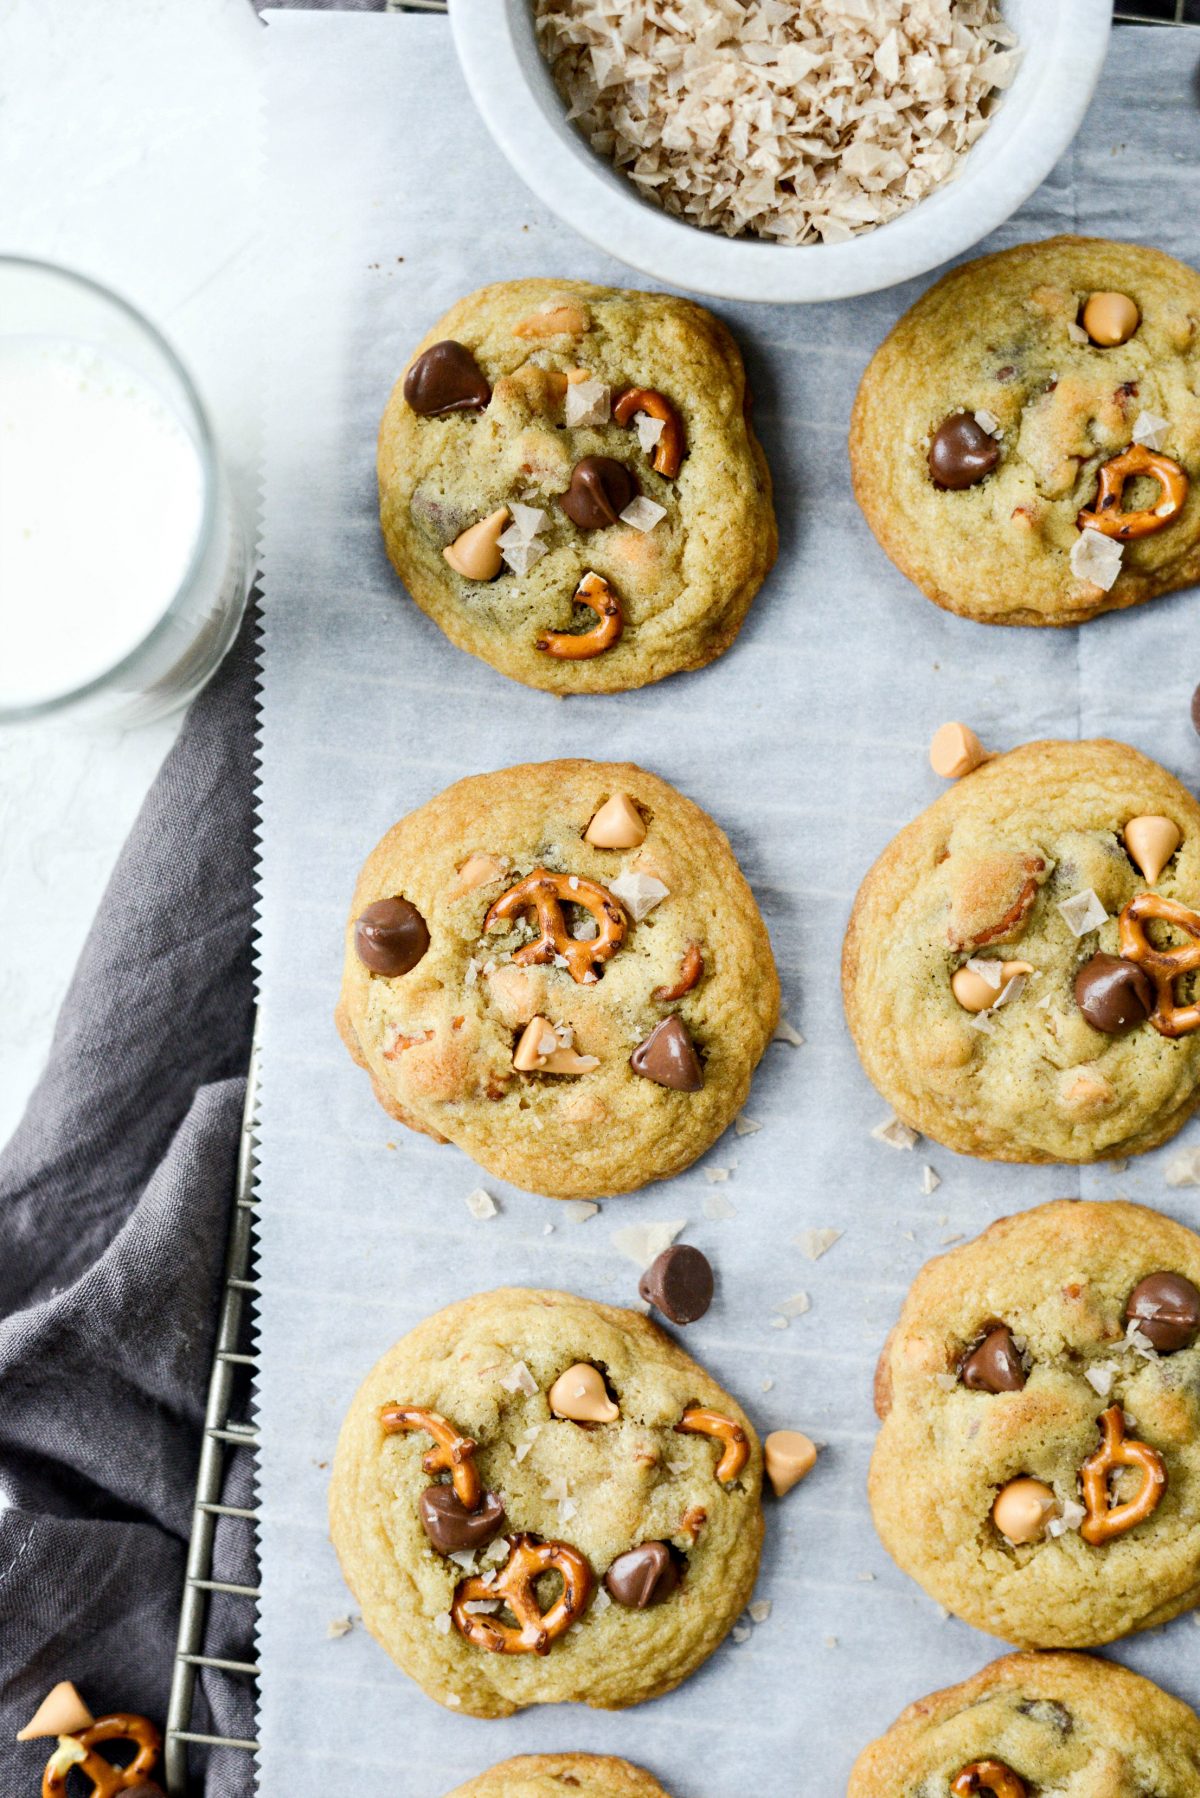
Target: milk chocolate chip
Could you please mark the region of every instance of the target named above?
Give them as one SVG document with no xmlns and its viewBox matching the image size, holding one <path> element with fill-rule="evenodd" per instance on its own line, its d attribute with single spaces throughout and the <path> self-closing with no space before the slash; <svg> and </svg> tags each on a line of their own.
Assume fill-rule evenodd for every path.
<svg viewBox="0 0 1200 1798">
<path fill-rule="evenodd" d="M 505 1514 L 497 1493 L 486 1491 L 475 1511 L 468 1511 L 451 1485 L 433 1484 L 422 1493 L 418 1506 L 421 1523 L 432 1545 L 444 1555 L 481 1546 L 495 1537 L 504 1526 Z"/>
<path fill-rule="evenodd" d="M 620 514 L 640 490 L 633 474 L 623 463 L 607 456 L 589 455 L 580 460 L 573 469 L 568 490 L 560 496 L 559 503 L 566 514 L 580 530 L 590 531 L 618 524 Z"/>
<path fill-rule="evenodd" d="M 656 1026 L 630 1057 L 630 1065 L 635 1073 L 665 1087 L 682 1091 L 697 1091 L 703 1087 L 703 1068 L 686 1028 L 678 1016 L 673 1014 Z"/>
<path fill-rule="evenodd" d="M 712 1302 L 714 1287 L 713 1270 L 706 1257 L 696 1248 L 687 1244 L 675 1244 L 663 1251 L 641 1277 L 638 1289 L 641 1297 L 659 1310 L 673 1323 L 684 1325 L 697 1320 L 706 1313 Z"/>
<path fill-rule="evenodd" d="M 1096 952 L 1077 972 L 1074 988 L 1076 1002 L 1088 1023 L 1097 1030 L 1109 1034 L 1121 1034 L 1144 1022 L 1155 1006 L 1155 991 L 1152 983 L 1142 968 L 1120 957 L 1104 952 Z"/>
<path fill-rule="evenodd" d="M 1125 1315 L 1160 1353 L 1167 1354 L 1189 1347 L 1200 1333 L 1200 1290 L 1186 1277 L 1175 1273 L 1160 1271 L 1147 1276 L 1135 1286 L 1127 1302 Z"/>
<path fill-rule="evenodd" d="M 623 1554 L 611 1564 L 605 1577 L 605 1585 L 612 1599 L 623 1607 L 642 1610 L 662 1602 L 674 1592 L 679 1582 L 678 1571 L 668 1546 L 660 1541 L 649 1541 Z"/>
<path fill-rule="evenodd" d="M 1190 712 L 1194 730 L 1200 735 L 1200 684 L 1194 690 L 1191 701 Z"/>
<path fill-rule="evenodd" d="M 970 1389 L 996 1393 L 1022 1390 L 1026 1383 L 1026 1374 L 1011 1331 L 1006 1325 L 1000 1324 L 991 1328 L 980 1343 L 963 1360 L 960 1367 L 961 1383 Z"/>
<path fill-rule="evenodd" d="M 354 934 L 355 949 L 360 960 L 374 972 L 391 977 L 407 974 L 417 965 L 429 948 L 430 938 L 426 924 L 418 909 L 403 898 L 391 897 L 372 903 L 356 920 Z"/>
<path fill-rule="evenodd" d="M 413 411 L 422 416 L 439 416 L 458 411 L 485 410 L 492 395 L 489 386 L 471 351 L 455 340 L 443 340 L 431 346 L 410 367 L 404 379 L 404 398 Z"/>
<path fill-rule="evenodd" d="M 982 428 L 971 413 L 961 412 L 949 415 L 937 429 L 928 451 L 928 466 L 935 485 L 943 489 L 965 489 L 977 483 L 993 470 L 999 460 L 1000 446 L 997 440 Z"/>
</svg>

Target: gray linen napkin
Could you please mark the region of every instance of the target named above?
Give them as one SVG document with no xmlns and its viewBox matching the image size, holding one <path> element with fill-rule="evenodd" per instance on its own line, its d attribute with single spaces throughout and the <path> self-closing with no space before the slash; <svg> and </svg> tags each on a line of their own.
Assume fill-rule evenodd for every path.
<svg viewBox="0 0 1200 1798">
<path fill-rule="evenodd" d="M 14 1137 L 0 1156 L 0 1793 L 35 1793 L 50 1743 L 12 1740 L 54 1682 L 74 1678 L 95 1713 L 128 1709 L 164 1722 L 252 1027 L 254 617 L 250 615 L 224 667 L 194 704 L 117 864 L 60 1013 L 49 1062 Z M 250 1691 L 217 1674 L 204 1698 L 202 1729 L 244 1737 L 254 1734 Z M 207 1652 L 252 1660 L 251 1606 L 228 1599 L 211 1616 Z M 242 1798 L 253 1788 L 248 1755 L 213 1754 L 198 1785 L 208 1798 Z M 221 1577 L 253 1584 L 248 1526 L 237 1523 L 220 1536 Z M 245 1455 L 231 1467 L 228 1498 L 246 1504 L 252 1474 Z"/>
</svg>

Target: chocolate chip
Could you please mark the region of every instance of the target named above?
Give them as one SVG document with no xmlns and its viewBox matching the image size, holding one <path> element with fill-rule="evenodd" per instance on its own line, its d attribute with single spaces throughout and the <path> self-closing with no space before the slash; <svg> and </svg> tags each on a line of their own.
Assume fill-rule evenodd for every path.
<svg viewBox="0 0 1200 1798">
<path fill-rule="evenodd" d="M 958 490 L 973 486 L 993 470 L 1000 458 L 1000 446 L 997 440 L 982 428 L 972 414 L 960 411 L 945 418 L 933 438 L 928 454 L 928 464 L 934 484 L 940 488 Z"/>
<path fill-rule="evenodd" d="M 120 1787 L 120 1798 L 166 1798 L 163 1788 L 153 1781 L 143 1781 L 132 1787 Z"/>
<path fill-rule="evenodd" d="M 605 1586 L 614 1601 L 627 1608 L 642 1610 L 662 1602 L 674 1592 L 679 1582 L 679 1574 L 668 1546 L 660 1541 L 650 1541 L 622 1554 L 611 1564 L 605 1577 Z"/>
<path fill-rule="evenodd" d="M 630 1057 L 630 1065 L 634 1072 L 664 1087 L 682 1091 L 697 1091 L 704 1085 L 703 1069 L 687 1030 L 678 1015 L 672 1014 L 656 1026 Z"/>
<path fill-rule="evenodd" d="M 560 496 L 559 503 L 566 514 L 580 530 L 589 531 L 618 524 L 620 514 L 640 490 L 632 472 L 621 462 L 606 456 L 590 455 L 580 460 L 573 469 L 568 490 Z"/>
<path fill-rule="evenodd" d="M 1050 1699 L 1022 1700 L 1016 1707 L 1018 1712 L 1054 1729 L 1056 1733 L 1065 1738 L 1073 1732 L 1074 1722 L 1071 1714 L 1060 1702 Z"/>
<path fill-rule="evenodd" d="M 1144 1022 L 1155 1007 L 1155 991 L 1152 983 L 1142 968 L 1120 957 L 1104 952 L 1096 952 L 1077 972 L 1074 987 L 1076 1003 L 1089 1024 L 1098 1031 L 1115 1035 L 1125 1032 Z"/>
<path fill-rule="evenodd" d="M 359 959 L 372 971 L 391 977 L 407 974 L 417 965 L 429 948 L 430 938 L 425 921 L 415 906 L 399 896 L 378 901 L 367 907 L 355 922 L 354 943 Z"/>
<path fill-rule="evenodd" d="M 443 340 L 431 346 L 410 367 L 404 379 L 404 397 L 409 406 L 421 416 L 439 416 L 458 411 L 483 411 L 491 400 L 490 388 L 471 351 L 455 340 Z"/>
<path fill-rule="evenodd" d="M 1026 1383 L 1026 1374 L 1011 1331 L 1007 1325 L 1000 1324 L 991 1328 L 980 1343 L 962 1361 L 959 1372 L 962 1384 L 970 1389 L 996 1393 L 1022 1390 Z"/>
<path fill-rule="evenodd" d="M 493 1492 L 486 1492 L 474 1511 L 468 1511 L 451 1485 L 435 1484 L 427 1488 L 421 1495 L 418 1508 L 422 1525 L 431 1543 L 443 1555 L 480 1546 L 494 1538 L 504 1526 L 505 1514 L 500 1498 Z"/>
<path fill-rule="evenodd" d="M 687 1244 L 675 1244 L 664 1250 L 642 1276 L 638 1288 L 640 1296 L 655 1307 L 674 1323 L 684 1325 L 697 1320 L 706 1313 L 712 1302 L 714 1287 L 713 1270 L 707 1258 L 696 1248 Z"/>
<path fill-rule="evenodd" d="M 1160 1271 L 1145 1277 L 1135 1286 L 1127 1302 L 1125 1315 L 1160 1353 L 1167 1354 L 1189 1347 L 1200 1333 L 1200 1290 L 1186 1277 L 1175 1273 Z"/>
<path fill-rule="evenodd" d="M 1191 717 L 1194 730 L 1200 735 L 1200 684 L 1194 690 L 1191 702 Z"/>
</svg>

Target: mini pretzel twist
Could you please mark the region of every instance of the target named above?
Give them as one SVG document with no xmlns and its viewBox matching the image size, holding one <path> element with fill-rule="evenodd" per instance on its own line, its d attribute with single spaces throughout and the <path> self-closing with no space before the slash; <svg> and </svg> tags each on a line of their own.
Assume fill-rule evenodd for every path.
<svg viewBox="0 0 1200 1798">
<path fill-rule="evenodd" d="M 1156 1510 L 1167 1488 L 1167 1472 L 1161 1455 L 1149 1445 L 1126 1437 L 1123 1410 L 1118 1404 L 1104 1411 L 1099 1421 L 1103 1436 L 1100 1448 L 1084 1462 L 1081 1472 L 1083 1498 L 1087 1515 L 1080 1528 L 1082 1538 L 1093 1546 L 1101 1545 L 1144 1521 Z M 1116 1469 L 1124 1466 L 1140 1468 L 1144 1476 L 1136 1496 L 1127 1502 L 1109 1507 L 1109 1476 Z"/>
<path fill-rule="evenodd" d="M 490 1585 L 480 1576 L 471 1576 L 458 1584 L 451 1607 L 452 1620 L 462 1635 L 475 1646 L 501 1654 L 549 1654 L 550 1646 L 585 1611 L 595 1580 L 587 1559 L 574 1547 L 558 1541 L 538 1542 L 525 1533 L 509 1538 L 510 1557 Z M 564 1589 L 547 1611 L 540 1611 L 535 1586 L 537 1578 L 553 1569 L 561 1575 Z M 517 1620 L 516 1627 L 501 1622 L 495 1614 L 467 1611 L 468 1602 L 501 1599 Z"/>
<path fill-rule="evenodd" d="M 1153 534 L 1172 522 L 1180 514 L 1188 493 L 1188 475 L 1178 462 L 1135 442 L 1099 469 L 1097 498 L 1094 508 L 1080 511 L 1076 522 L 1080 529 L 1089 528 L 1122 541 Z M 1122 507 L 1125 482 L 1137 476 L 1147 476 L 1159 482 L 1162 494 L 1154 506 L 1134 512 L 1125 512 Z"/>
<path fill-rule="evenodd" d="M 695 987 L 703 974 L 704 968 L 703 956 L 699 945 L 691 940 L 686 946 L 682 960 L 679 975 L 675 983 L 657 987 L 651 993 L 652 1000 L 661 1004 L 679 1000 Z"/>
<path fill-rule="evenodd" d="M 114 1713 L 100 1718 L 69 1739 L 78 1741 L 86 1751 L 84 1759 L 61 1768 L 52 1754 L 42 1777 L 42 1798 L 65 1798 L 70 1774 L 74 1770 L 92 1782 L 91 1798 L 111 1798 L 147 1780 L 157 1761 L 161 1745 L 161 1733 L 147 1718 L 131 1713 Z M 125 1767 L 119 1767 L 92 1750 L 101 1742 L 131 1741 L 137 1749 L 133 1760 Z"/>
<path fill-rule="evenodd" d="M 482 926 L 485 932 L 530 910 L 536 914 L 540 937 L 514 953 L 513 962 L 524 965 L 553 964 L 557 957 L 564 959 L 575 983 L 594 984 L 599 978 L 598 966 L 612 957 L 625 939 L 627 924 L 622 908 L 605 888 L 589 880 L 538 868 L 500 897 L 488 910 Z M 594 917 L 598 928 L 597 936 L 586 941 L 572 937 L 567 928 L 562 908 L 566 902 L 583 907 Z"/>
<path fill-rule="evenodd" d="M 1007 1764 L 994 1759 L 984 1759 L 970 1763 L 961 1770 L 954 1780 L 950 1790 L 955 1798 L 975 1798 L 978 1793 L 989 1793 L 994 1798 L 1028 1798 L 1028 1786 Z"/>
<path fill-rule="evenodd" d="M 1145 891 L 1126 904 L 1119 916 L 1119 956 L 1142 967 L 1154 984 L 1158 1001 L 1148 1020 L 1164 1037 L 1178 1037 L 1200 1027 L 1200 1001 L 1179 1007 L 1174 1000 L 1174 980 L 1180 976 L 1200 969 L 1200 914 L 1155 892 Z M 1194 940 L 1188 944 L 1160 950 L 1149 940 L 1146 925 L 1155 919 L 1173 925 Z"/>
<path fill-rule="evenodd" d="M 467 1511 L 475 1511 L 482 1495 L 481 1481 L 473 1460 L 476 1442 L 460 1435 L 444 1417 L 432 1411 L 398 1403 L 385 1405 L 380 1412 L 380 1423 L 387 1433 L 423 1431 L 433 1438 L 435 1445 L 422 1459 L 422 1469 L 429 1474 L 449 1472 L 454 1492 Z"/>
<path fill-rule="evenodd" d="M 683 423 L 675 407 L 660 391 L 632 386 L 624 391 L 614 400 L 612 414 L 615 423 L 623 427 L 630 425 L 639 412 L 663 422 L 663 429 L 653 450 L 651 467 L 666 478 L 673 478 L 678 474 L 686 449 L 686 439 Z"/>
<path fill-rule="evenodd" d="M 711 1410 L 702 1408 L 689 1408 L 675 1427 L 675 1433 L 698 1433 L 720 1440 L 724 1447 L 715 1469 L 715 1477 L 721 1484 L 727 1484 L 736 1479 L 748 1462 L 750 1450 L 746 1431 L 733 1420 Z"/>
<path fill-rule="evenodd" d="M 591 659 L 612 647 L 621 636 L 624 621 L 620 601 L 606 579 L 595 572 L 589 572 L 583 576 L 574 594 L 575 601 L 589 607 L 597 614 L 598 623 L 586 632 L 546 632 L 535 641 L 537 649 L 560 659 Z"/>
</svg>

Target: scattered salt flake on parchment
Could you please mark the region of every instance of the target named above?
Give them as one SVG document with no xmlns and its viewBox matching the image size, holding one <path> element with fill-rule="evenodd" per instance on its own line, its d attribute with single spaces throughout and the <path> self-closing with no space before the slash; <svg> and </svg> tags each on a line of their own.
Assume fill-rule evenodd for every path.
<svg viewBox="0 0 1200 1798">
<path fill-rule="evenodd" d="M 839 1637 L 832 1635 L 824 1637 L 824 1645 L 829 1648 L 835 1648 L 839 1646 Z"/>
<path fill-rule="evenodd" d="M 803 1046 L 805 1041 L 803 1036 L 788 1020 L 785 1016 L 781 1016 L 771 1040 L 775 1042 L 782 1042 L 795 1047 Z"/>
<path fill-rule="evenodd" d="M 876 1581 L 876 1576 L 874 1572 L 868 1571 L 863 1571 L 856 1574 L 856 1580 L 861 1583 L 872 1582 Z"/>
<path fill-rule="evenodd" d="M 763 1128 L 761 1123 L 748 1117 L 744 1112 L 738 1112 L 735 1117 L 734 1127 L 736 1136 L 745 1136 L 757 1133 Z"/>
<path fill-rule="evenodd" d="M 1094 891 L 1090 888 L 1081 890 L 1058 904 L 1057 908 L 1074 937 L 1079 938 L 1103 925 L 1108 919 L 1108 912 Z"/>
<path fill-rule="evenodd" d="M 568 1222 L 581 1223 L 586 1221 L 598 1213 L 600 1206 L 595 1202 L 583 1200 L 569 1200 L 560 1202 L 560 1211 L 566 1218 Z"/>
<path fill-rule="evenodd" d="M 542 1234 L 548 1235 L 554 1232 L 554 1225 L 551 1223 L 546 1223 L 543 1226 Z"/>
<path fill-rule="evenodd" d="M 331 1620 L 327 1629 L 327 1637 L 331 1639 L 339 1639 L 350 1633 L 354 1626 L 354 1619 L 348 1615 Z"/>
<path fill-rule="evenodd" d="M 940 1246 L 950 1246 L 965 1239 L 963 1232 L 953 1232 L 942 1236 L 939 1240 Z"/>
<path fill-rule="evenodd" d="M 736 1209 L 724 1193 L 713 1193 L 705 1196 L 702 1205 L 703 1214 L 707 1219 L 716 1221 L 731 1218 L 737 1215 Z"/>
<path fill-rule="evenodd" d="M 643 1269 L 647 1268 L 675 1239 L 686 1226 L 686 1219 L 629 1224 L 611 1233 L 611 1241 L 618 1251 Z"/>
<path fill-rule="evenodd" d="M 811 1308 L 811 1300 L 808 1292 L 800 1291 L 776 1306 L 777 1313 L 786 1319 L 791 1319 L 806 1314 Z"/>
<path fill-rule="evenodd" d="M 772 1607 L 771 1600 L 759 1600 L 751 1603 L 748 1608 L 749 1614 L 754 1624 L 764 1623 L 770 1615 Z"/>
<path fill-rule="evenodd" d="M 732 1630 L 732 1638 L 735 1643 L 743 1643 L 749 1639 L 752 1632 L 750 1626 L 738 1624 Z"/>
<path fill-rule="evenodd" d="M 509 1391 L 520 1391 L 526 1396 L 534 1396 L 540 1389 L 523 1359 L 512 1364 L 508 1372 L 500 1377 L 499 1384 Z"/>
<path fill-rule="evenodd" d="M 816 1228 L 803 1231 L 792 1239 L 794 1244 L 799 1247 L 809 1260 L 815 1262 L 828 1252 L 841 1237 L 843 1232 L 830 1228 Z"/>
<path fill-rule="evenodd" d="M 929 1196 L 941 1185 L 941 1178 L 931 1165 L 927 1164 L 922 1167 L 921 1180 L 921 1190 L 924 1195 Z"/>
<path fill-rule="evenodd" d="M 790 1326 L 787 1318 L 776 1314 L 769 1319 L 769 1327 L 778 1330 L 786 1329 Z"/>
<path fill-rule="evenodd" d="M 1165 1172 L 1165 1181 L 1168 1187 L 1200 1186 L 1200 1147 L 1181 1151 L 1168 1162 Z"/>
<path fill-rule="evenodd" d="M 496 1215 L 499 1208 L 490 1194 L 484 1188 L 476 1188 L 466 1195 L 466 1204 L 472 1216 L 478 1220 L 490 1219 Z"/>
<path fill-rule="evenodd" d="M 713 1184 L 718 1184 L 727 1182 L 730 1176 L 731 1168 L 721 1166 L 706 1166 L 704 1170 L 704 1176 L 707 1181 Z"/>
<path fill-rule="evenodd" d="M 1099 1164 L 1102 1171 L 1106 1171 L 1115 1174 L 1121 1174 L 1128 1170 L 1130 1164 L 1128 1159 L 1120 1158 Z"/>
<path fill-rule="evenodd" d="M 894 1113 L 870 1131 L 871 1138 L 897 1150 L 912 1150 L 919 1139 L 919 1133 L 903 1122 Z"/>
<path fill-rule="evenodd" d="M 773 1379 L 769 1377 L 765 1377 L 761 1383 L 761 1390 L 764 1394 L 770 1392 L 773 1388 L 775 1383 Z"/>
</svg>

